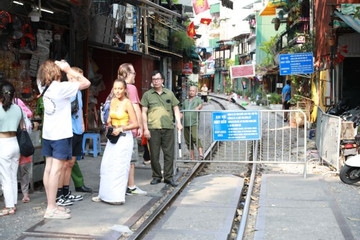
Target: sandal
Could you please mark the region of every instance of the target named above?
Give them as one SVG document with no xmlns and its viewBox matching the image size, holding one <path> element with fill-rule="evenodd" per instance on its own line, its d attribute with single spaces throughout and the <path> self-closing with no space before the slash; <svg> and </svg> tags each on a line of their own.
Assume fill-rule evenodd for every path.
<svg viewBox="0 0 360 240">
<path fill-rule="evenodd" d="M 58 210 L 63 211 L 67 213 L 71 213 L 71 210 L 69 208 L 58 206 L 58 208 L 57 206 Z"/>
<path fill-rule="evenodd" d="M 203 155 L 199 155 L 199 160 L 204 160 L 204 159 Z"/>
<path fill-rule="evenodd" d="M 30 202 L 30 198 L 28 197 L 23 197 L 22 202 L 25 203 L 29 203 Z"/>
<path fill-rule="evenodd" d="M 92 201 L 95 202 L 101 202 L 102 201 L 99 196 L 95 196 L 97 197 L 92 197 Z"/>
<path fill-rule="evenodd" d="M 13 215 L 15 214 L 16 210 L 16 208 L 14 207 L 10 208 L 5 208 L 0 211 L 0 216 Z"/>
<path fill-rule="evenodd" d="M 71 214 L 66 212 L 67 211 L 63 211 L 57 208 L 55 208 L 51 210 L 46 210 L 44 217 L 44 218 L 49 219 L 67 219 L 71 218 Z"/>
</svg>

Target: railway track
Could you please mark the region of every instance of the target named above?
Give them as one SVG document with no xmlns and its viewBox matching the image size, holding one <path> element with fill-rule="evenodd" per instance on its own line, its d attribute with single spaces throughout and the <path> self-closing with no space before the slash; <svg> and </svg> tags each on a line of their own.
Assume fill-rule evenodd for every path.
<svg viewBox="0 0 360 240">
<path fill-rule="evenodd" d="M 180 216 L 180 221 L 182 217 L 189 218 L 189 222 L 196 222 L 197 217 L 205 216 L 210 211 L 215 211 L 212 216 L 219 217 L 214 219 L 214 223 L 221 223 L 227 227 L 224 231 L 227 237 L 219 237 L 211 236 L 204 239 L 235 239 L 242 235 L 246 227 L 246 222 L 252 186 L 250 179 L 252 179 L 252 170 L 255 164 L 243 163 L 236 163 L 236 159 L 246 159 L 251 161 L 257 148 L 252 143 L 224 142 L 211 142 L 209 126 L 206 126 L 205 137 L 202 141 L 208 141 L 204 145 L 204 156 L 205 160 L 197 162 L 185 161 L 177 162 L 178 173 L 175 180 L 180 184 L 175 188 L 166 185 L 154 191 L 145 198 L 137 197 L 136 201 L 129 200 L 129 205 L 118 207 L 103 205 L 96 205 L 89 200 L 89 196 L 85 197 L 83 203 L 79 204 L 73 208 L 74 216 L 74 221 L 65 222 L 41 220 L 31 227 L 24 231 L 20 237 L 11 239 L 32 239 L 36 238 L 55 239 L 139 239 L 171 239 L 177 231 L 171 231 L 170 237 L 164 238 L 154 237 L 154 232 L 158 231 L 158 225 L 164 222 L 168 223 L 169 214 L 174 213 L 174 209 L 179 208 L 179 199 L 183 199 L 193 191 L 195 185 L 200 183 L 199 179 L 211 179 L 212 175 L 217 179 L 205 187 L 201 185 L 201 189 L 207 189 L 207 187 L 213 187 L 219 183 L 215 181 L 236 181 L 233 185 L 237 187 L 235 195 L 228 197 L 233 199 L 232 205 L 226 208 L 226 215 L 220 220 L 220 207 L 211 208 L 211 203 L 208 212 L 206 205 L 204 214 L 192 214 L 191 219 L 184 211 L 184 215 Z M 243 109 L 243 106 L 232 104 L 225 100 L 212 97 L 211 103 L 207 103 L 208 113 L 212 110 L 236 110 Z M 132 233 L 128 233 L 118 230 L 109 230 L 105 229 L 115 224 L 122 224 L 129 227 Z M 197 239 L 188 228 L 188 232 L 176 239 Z M 206 204 L 214 199 L 210 198 L 203 202 L 199 202 L 202 206 L 196 206 L 193 211 L 203 209 Z M 216 200 L 222 205 L 222 200 L 230 200 L 219 193 L 220 197 Z M 99 215 L 95 215 L 87 213 L 85 209 L 91 209 Z M 209 219 L 205 219 L 204 223 L 210 226 Z M 104 220 L 95 221 L 93 217 Z M 102 214 L 111 211 L 111 215 Z M 76 219 L 82 219 L 81 225 Z M 204 233 L 213 233 L 211 229 Z M 130 206 L 130 211 L 124 210 Z M 89 228 L 88 232 L 82 229 Z M 208 118 L 204 120 L 209 124 Z M 221 162 L 215 159 L 222 159 Z M 192 209 L 189 207 L 184 210 Z M 40 197 L 38 201 L 42 201 Z M 23 208 L 29 205 L 24 205 Z"/>
<path fill-rule="evenodd" d="M 147 218 L 143 219 L 132 227 L 133 233 L 129 236 L 124 236 L 120 239 L 154 239 L 148 236 L 156 226 L 161 219 L 166 218 L 166 214 L 172 211 L 173 205 L 176 200 L 179 196 L 184 197 L 187 188 L 195 178 L 210 175 L 234 175 L 244 179 L 244 183 L 241 194 L 238 199 L 237 207 L 233 209 L 232 225 L 228 234 L 228 239 L 241 239 L 246 229 L 246 223 L 253 183 L 255 176 L 256 164 L 245 164 L 233 163 L 234 159 L 243 158 L 247 158 L 250 162 L 256 153 L 257 146 L 253 146 L 253 142 L 249 143 L 247 142 L 214 142 L 207 145 L 211 146 L 205 151 L 204 158 L 208 162 L 199 162 L 195 163 L 189 162 L 179 164 L 180 171 L 182 174 L 178 180 L 180 184 L 166 195 Z M 233 110 L 244 109 L 241 105 L 228 103 L 225 99 L 212 97 L 210 101 L 223 111 L 230 108 Z M 212 159 L 223 159 L 223 162 L 211 162 Z"/>
</svg>

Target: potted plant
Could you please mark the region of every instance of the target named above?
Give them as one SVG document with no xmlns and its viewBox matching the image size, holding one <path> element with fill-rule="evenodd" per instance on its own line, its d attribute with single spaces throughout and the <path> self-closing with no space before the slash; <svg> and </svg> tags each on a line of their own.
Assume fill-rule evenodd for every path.
<svg viewBox="0 0 360 240">
<path fill-rule="evenodd" d="M 271 93 L 268 100 L 269 100 L 270 104 L 281 104 L 282 100 L 281 95 L 276 93 Z"/>
<path fill-rule="evenodd" d="M 248 90 L 246 90 L 245 93 L 245 99 L 249 99 L 250 95 L 251 97 L 251 92 Z"/>
<path fill-rule="evenodd" d="M 241 98 L 242 96 L 242 91 L 240 90 L 236 90 L 235 93 L 236 93 L 238 98 Z"/>
</svg>

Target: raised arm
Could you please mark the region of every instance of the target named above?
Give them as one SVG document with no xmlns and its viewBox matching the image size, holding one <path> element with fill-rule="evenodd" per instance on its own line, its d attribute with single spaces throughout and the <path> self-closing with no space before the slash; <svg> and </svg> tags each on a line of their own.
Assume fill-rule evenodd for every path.
<svg viewBox="0 0 360 240">
<path fill-rule="evenodd" d="M 91 83 L 91 82 L 80 73 L 72 69 L 68 63 L 64 60 L 60 60 L 62 61 L 55 61 L 55 64 L 59 66 L 61 70 L 68 74 L 79 82 L 79 90 L 83 90 L 89 88 Z"/>
</svg>

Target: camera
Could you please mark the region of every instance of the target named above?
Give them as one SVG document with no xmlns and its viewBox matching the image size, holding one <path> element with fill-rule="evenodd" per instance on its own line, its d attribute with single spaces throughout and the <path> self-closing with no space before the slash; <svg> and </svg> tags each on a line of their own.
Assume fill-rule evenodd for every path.
<svg viewBox="0 0 360 240">
<path fill-rule="evenodd" d="M 107 131 L 107 135 L 111 135 L 113 132 L 113 127 L 109 127 Z"/>
</svg>

